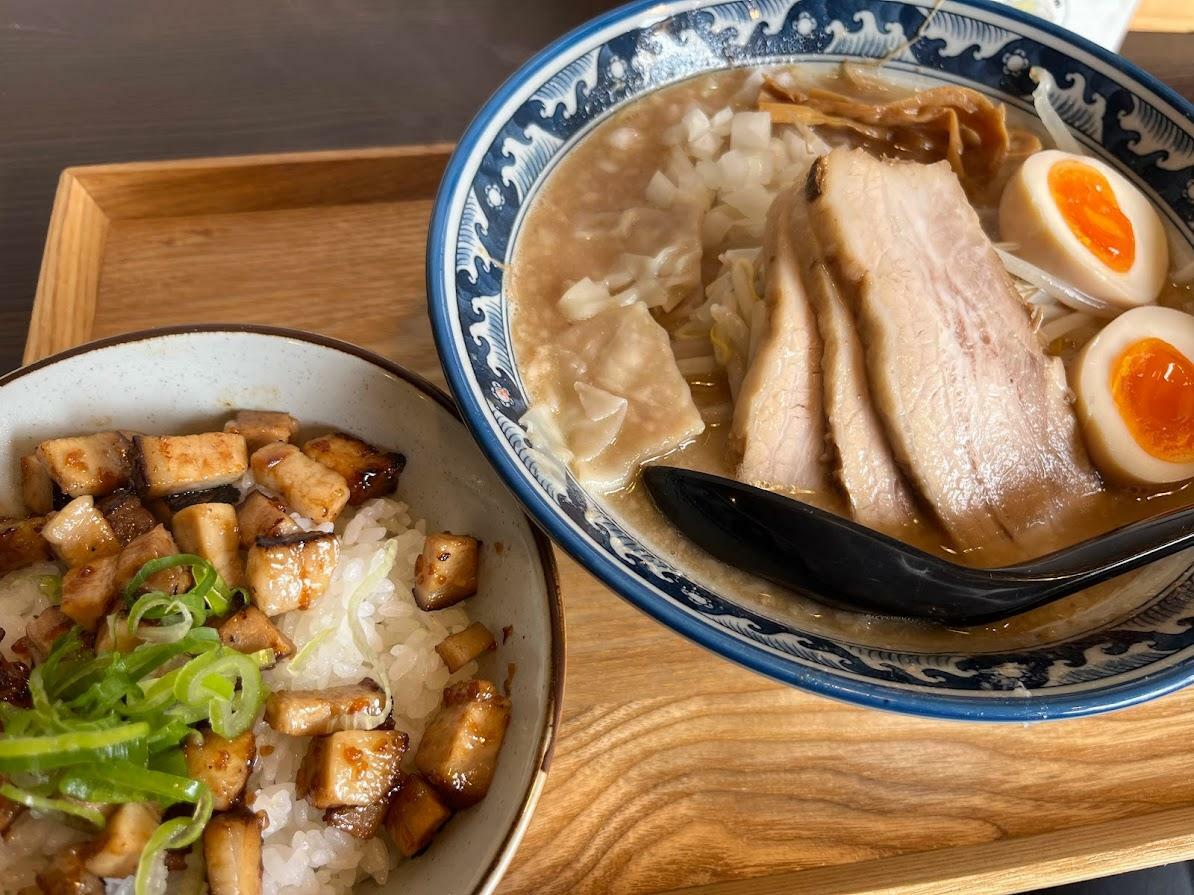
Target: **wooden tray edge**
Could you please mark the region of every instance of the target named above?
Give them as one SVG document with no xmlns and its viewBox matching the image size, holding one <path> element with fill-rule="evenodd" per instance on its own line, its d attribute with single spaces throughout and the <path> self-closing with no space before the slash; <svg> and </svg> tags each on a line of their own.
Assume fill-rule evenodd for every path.
<svg viewBox="0 0 1194 895">
<path fill-rule="evenodd" d="M 1194 806 L 1025 837 L 1008 838 L 982 844 L 915 853 L 676 890 L 672 895 L 799 895 L 955 895 L 959 893 L 1016 893 L 1047 886 L 1060 885 L 1194 858 Z"/>
<path fill-rule="evenodd" d="M 90 340 L 92 335 L 105 243 L 113 221 L 184 214 L 255 211 L 321 204 L 432 198 L 454 144 L 434 144 L 73 166 L 62 171 L 53 204 L 23 358 L 26 364 Z M 294 176 L 307 168 L 329 174 L 307 187 Z M 226 186 L 231 180 L 237 184 L 235 205 L 225 205 L 227 192 L 211 188 L 214 181 Z M 180 201 L 163 200 L 171 195 L 187 197 Z M 385 172 L 386 182 L 378 183 L 377 173 Z"/>
</svg>

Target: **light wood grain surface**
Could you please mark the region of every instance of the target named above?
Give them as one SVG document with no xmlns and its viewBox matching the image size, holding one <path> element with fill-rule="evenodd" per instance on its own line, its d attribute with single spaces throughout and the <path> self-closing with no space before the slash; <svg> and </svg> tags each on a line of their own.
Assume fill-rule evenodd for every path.
<svg viewBox="0 0 1194 895">
<path fill-rule="evenodd" d="M 703 886 L 702 895 L 765 893 L 947 893 L 1009 892 L 1194 856 L 1194 692 L 1108 716 L 1037 726 L 990 726 L 929 721 L 849 707 L 793 690 L 719 660 L 642 616 L 561 555 L 569 650 L 562 732 L 546 792 L 501 890 L 508 893 L 648 893 Z M 171 323 L 247 321 L 297 326 L 358 342 L 443 383 L 426 319 L 422 260 L 432 190 L 445 158 L 443 146 L 419 151 L 391 150 L 76 169 L 62 176 L 26 357 L 29 361 L 87 338 Z M 260 172 L 260 190 L 246 188 Z"/>
</svg>

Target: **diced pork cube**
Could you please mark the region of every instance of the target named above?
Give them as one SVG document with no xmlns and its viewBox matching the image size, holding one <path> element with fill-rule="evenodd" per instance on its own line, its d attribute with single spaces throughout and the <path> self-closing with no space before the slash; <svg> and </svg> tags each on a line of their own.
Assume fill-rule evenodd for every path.
<svg viewBox="0 0 1194 895">
<path fill-rule="evenodd" d="M 242 410 L 237 413 L 236 417 L 225 424 L 224 431 L 239 434 L 244 437 L 250 453 L 270 443 L 277 442 L 289 442 L 298 429 L 298 421 L 286 412 Z"/>
<path fill-rule="evenodd" d="M 160 499 L 172 515 L 186 508 L 197 504 L 210 503 L 218 503 L 234 505 L 240 500 L 240 487 L 235 484 L 229 484 L 207 489 L 182 492 L 166 496 Z"/>
<path fill-rule="evenodd" d="M 335 536 L 329 533 L 310 532 L 274 539 L 262 538 L 249 550 L 245 576 L 254 604 L 269 617 L 295 609 L 305 609 L 328 590 L 338 556 L 338 544 Z"/>
<path fill-rule="evenodd" d="M 254 606 L 247 606 L 226 619 L 219 626 L 218 630 L 221 641 L 226 645 L 242 653 L 254 653 L 264 649 L 272 649 L 277 659 L 289 657 L 295 653 L 295 644 L 279 630 L 261 610 Z"/>
<path fill-rule="evenodd" d="M 374 682 L 367 680 L 359 684 L 319 690 L 301 690 L 275 691 L 266 700 L 264 719 L 274 730 L 293 736 L 317 736 L 345 730 L 359 729 L 381 717 L 385 703 L 384 693 Z"/>
<path fill-rule="evenodd" d="M 471 536 L 440 532 L 427 536 L 423 552 L 416 560 L 413 595 L 420 608 L 426 611 L 443 609 L 476 594 L 480 542 Z"/>
<path fill-rule="evenodd" d="M 56 640 L 70 631 L 74 625 L 73 621 L 58 608 L 49 607 L 33 618 L 26 627 L 26 639 L 33 653 L 34 658 L 39 662 L 44 661 L 49 654 Z"/>
<path fill-rule="evenodd" d="M 276 538 L 300 531 L 299 527 L 289 515 L 285 505 L 281 501 L 267 496 L 261 491 L 254 489 L 237 508 L 238 522 L 241 544 L 246 549 L 251 548 L 259 537 Z"/>
<path fill-rule="evenodd" d="M 41 531 L 41 536 L 49 543 L 60 558 L 69 565 L 73 566 L 86 563 L 92 560 L 120 552 L 121 545 L 111 526 L 96 506 L 92 496 L 86 495 L 75 498 L 61 510 L 49 517 Z"/>
<path fill-rule="evenodd" d="M 141 491 L 146 497 L 159 497 L 233 484 L 242 478 L 248 467 L 246 446 L 243 437 L 233 433 L 213 432 L 186 436 L 134 436 L 133 469 Z"/>
<path fill-rule="evenodd" d="M 337 806 L 326 809 L 323 816 L 324 824 L 343 830 L 355 838 L 362 840 L 369 840 L 377 833 L 385 818 L 389 804 L 388 797 L 368 806 Z"/>
<path fill-rule="evenodd" d="M 399 764 L 408 744 L 406 734 L 395 730 L 350 730 L 314 738 L 311 742 L 296 779 L 296 793 L 315 807 L 321 809 L 337 806 L 367 806 L 383 800 L 390 792 L 399 770 Z"/>
<path fill-rule="evenodd" d="M 294 444 L 274 443 L 257 450 L 252 457 L 252 471 L 258 483 L 282 496 L 285 503 L 301 515 L 319 523 L 336 520 L 349 499 L 349 488 L 343 476 L 306 456 Z"/>
<path fill-rule="evenodd" d="M 402 454 L 381 450 L 354 436 L 343 433 L 332 433 L 306 442 L 301 451 L 307 456 L 341 475 L 347 483 L 350 490 L 349 504 L 359 505 L 370 499 L 390 494 L 396 489 L 399 476 L 407 461 Z"/>
<path fill-rule="evenodd" d="M 119 554 L 115 575 L 116 585 L 122 591 L 147 562 L 179 553 L 176 543 L 167 529 L 162 524 L 131 541 Z M 171 594 L 181 593 L 191 587 L 192 579 L 189 569 L 185 567 L 172 567 L 155 573 L 144 582 L 142 590 L 148 591 L 153 590 Z"/>
<path fill-rule="evenodd" d="M 89 631 L 94 630 L 99 621 L 110 611 L 119 594 L 116 576 L 119 559 L 114 556 L 105 556 L 71 568 L 62 578 L 61 601 L 61 610 L 77 624 Z"/>
<path fill-rule="evenodd" d="M 262 843 L 262 819 L 243 809 L 238 809 L 213 816 L 204 830 L 203 845 L 210 895 L 261 895 L 262 887 L 261 847 Z"/>
<path fill-rule="evenodd" d="M 15 706 L 25 708 L 30 707 L 30 693 L 28 685 L 30 670 L 29 666 L 22 662 L 10 660 L 0 654 L 0 701 Z M 2 642 L 5 634 L 4 630 L 0 628 L 0 642 Z M 0 834 L 4 829 L 2 819 L 0 816 Z"/>
<path fill-rule="evenodd" d="M 398 850 L 406 857 L 417 855 L 427 847 L 436 833 L 451 816 L 452 812 L 432 787 L 415 773 L 404 778 L 389 807 L 386 818 L 386 826 Z"/>
<path fill-rule="evenodd" d="M 36 456 L 40 459 L 51 478 L 66 495 L 73 497 L 84 495 L 103 496 L 127 485 L 131 474 L 129 439 L 119 432 L 102 432 L 91 435 L 54 439 L 43 442 L 36 448 Z"/>
<path fill-rule="evenodd" d="M 227 739 L 208 730 L 189 739 L 183 746 L 189 778 L 204 782 L 212 792 L 214 809 L 218 811 L 227 811 L 241 799 L 256 756 L 256 746 L 254 734 L 250 730 L 232 739 Z"/>
<path fill-rule="evenodd" d="M 135 872 L 143 849 L 161 820 L 160 810 L 152 803 L 122 803 L 108 819 L 104 830 L 88 850 L 90 853 L 85 862 L 87 870 L 99 876 L 109 878 L 120 878 L 128 876 Z"/>
<path fill-rule="evenodd" d="M 456 808 L 468 807 L 484 798 L 491 784 L 510 717 L 511 703 L 489 681 L 473 680 L 454 685 L 445 690 L 443 704 L 427 726 L 415 758 L 416 767 L 437 790 L 447 803 Z"/>
<path fill-rule="evenodd" d="M 97 502 L 96 506 L 109 524 L 122 547 L 127 545 L 137 537 L 153 529 L 157 524 L 155 517 L 132 491 L 122 490 L 105 497 Z"/>
<path fill-rule="evenodd" d="M 20 460 L 20 468 L 22 496 L 25 505 L 29 512 L 39 515 L 44 515 L 55 509 L 55 486 L 46 468 L 36 454 L 24 456 Z"/>
<path fill-rule="evenodd" d="M 45 517 L 31 517 L 26 519 L 16 520 L 0 520 L 0 576 L 17 569 L 51 558 L 50 546 L 41 534 L 45 523 Z"/>
<path fill-rule="evenodd" d="M 244 570 L 239 551 L 239 536 L 236 509 L 228 503 L 199 503 L 176 512 L 173 521 L 174 537 L 181 551 L 198 555 L 212 563 L 223 580 L 231 587 L 238 587 L 244 582 Z"/>
<path fill-rule="evenodd" d="M 445 662 L 449 672 L 453 674 L 485 652 L 496 648 L 496 643 L 490 631 L 481 622 L 475 622 L 463 630 L 448 636 L 434 648 Z"/>
</svg>

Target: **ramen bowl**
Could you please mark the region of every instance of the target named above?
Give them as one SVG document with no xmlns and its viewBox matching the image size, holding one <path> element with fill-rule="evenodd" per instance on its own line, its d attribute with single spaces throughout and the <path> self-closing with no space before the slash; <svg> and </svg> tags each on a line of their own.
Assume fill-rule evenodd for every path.
<svg viewBox="0 0 1194 895">
<path fill-rule="evenodd" d="M 962 84 L 1006 104 L 1012 114 L 1032 116 L 1030 67 L 1046 67 L 1060 85 L 1053 104 L 1085 150 L 1111 164 L 1149 197 L 1180 242 L 1190 243 L 1194 214 L 1194 108 L 1137 67 L 1075 35 L 1003 6 L 968 0 L 945 0 L 935 12 L 902 0 L 752 0 L 712 2 L 632 3 L 578 28 L 529 61 L 484 106 L 462 139 L 448 168 L 433 212 L 427 267 L 431 317 L 439 355 L 468 427 L 500 475 L 558 544 L 622 597 L 686 637 L 745 667 L 809 691 L 854 703 L 934 717 L 998 721 L 1040 720 L 1109 711 L 1159 696 L 1194 680 L 1194 582 L 1187 554 L 1059 604 L 1052 614 L 1018 618 L 980 630 L 958 631 L 840 613 L 811 604 L 736 595 L 661 549 L 658 539 L 624 523 L 602 496 L 587 489 L 519 423 L 528 409 L 527 390 L 511 337 L 508 269 L 529 208 L 554 170 L 594 127 L 647 92 L 711 71 L 778 63 L 835 66 L 843 61 L 885 59 L 888 76 L 920 85 Z"/>
</svg>

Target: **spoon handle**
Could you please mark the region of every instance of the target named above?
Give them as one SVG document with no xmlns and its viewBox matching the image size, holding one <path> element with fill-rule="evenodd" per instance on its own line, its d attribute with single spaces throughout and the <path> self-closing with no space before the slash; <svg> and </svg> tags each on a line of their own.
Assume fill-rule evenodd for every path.
<svg viewBox="0 0 1194 895">
<path fill-rule="evenodd" d="M 1139 521 L 1022 564 L 1008 567 L 1004 570 L 1029 577 L 1066 580 L 1074 583 L 1091 584 L 1125 573 L 1194 545 L 1194 507 L 1188 507 L 1156 517 Z"/>
</svg>

